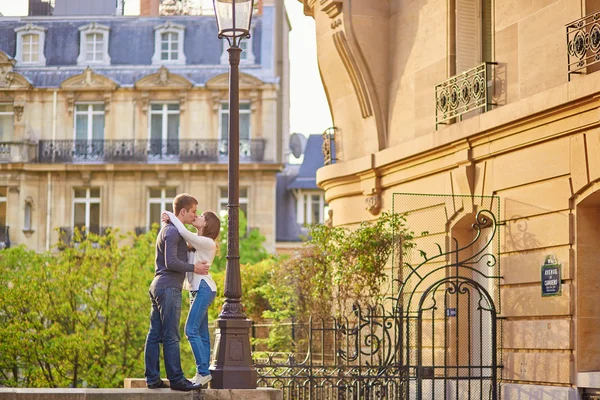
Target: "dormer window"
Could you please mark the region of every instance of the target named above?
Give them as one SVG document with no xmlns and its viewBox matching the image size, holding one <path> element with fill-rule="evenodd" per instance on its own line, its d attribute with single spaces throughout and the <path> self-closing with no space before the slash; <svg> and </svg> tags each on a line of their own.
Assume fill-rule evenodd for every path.
<svg viewBox="0 0 600 400">
<path fill-rule="evenodd" d="M 166 23 L 155 27 L 155 51 L 152 60 L 153 64 L 186 64 L 186 58 L 183 50 L 184 40 L 184 34 L 185 28 L 183 25 L 175 24 L 170 21 Z"/>
<path fill-rule="evenodd" d="M 31 24 L 27 24 L 27 25 L 14 29 L 17 34 L 17 45 L 15 58 L 18 64 L 27 65 L 45 65 L 44 46 L 46 28 L 35 26 Z"/>
<path fill-rule="evenodd" d="M 110 58 L 108 53 L 109 41 L 109 27 L 92 22 L 92 23 L 79 28 L 80 34 L 80 53 L 77 61 L 79 65 L 106 65 L 110 64 Z"/>
<path fill-rule="evenodd" d="M 240 64 L 255 64 L 255 56 L 253 52 L 253 48 L 252 43 L 253 42 L 252 35 L 252 29 L 250 38 L 240 40 L 239 47 L 243 50 L 240 54 Z M 222 40 L 223 44 L 223 51 L 220 60 L 221 64 L 229 64 L 229 55 L 227 51 L 229 47 L 227 40 Z"/>
</svg>

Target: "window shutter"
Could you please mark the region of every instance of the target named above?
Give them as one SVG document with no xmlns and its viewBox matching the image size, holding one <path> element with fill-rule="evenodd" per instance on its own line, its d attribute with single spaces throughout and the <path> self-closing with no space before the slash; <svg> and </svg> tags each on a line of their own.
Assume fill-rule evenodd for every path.
<svg viewBox="0 0 600 400">
<path fill-rule="evenodd" d="M 481 0 L 456 0 L 456 74 L 459 74 L 469 69 L 474 67 L 482 62 L 482 35 Z"/>
<path fill-rule="evenodd" d="M 490 62 L 494 61 L 493 52 L 493 32 L 494 28 L 493 23 L 493 11 L 492 0 L 482 0 L 482 46 L 483 44 L 482 53 L 483 57 L 482 61 L 486 61 Z"/>
</svg>

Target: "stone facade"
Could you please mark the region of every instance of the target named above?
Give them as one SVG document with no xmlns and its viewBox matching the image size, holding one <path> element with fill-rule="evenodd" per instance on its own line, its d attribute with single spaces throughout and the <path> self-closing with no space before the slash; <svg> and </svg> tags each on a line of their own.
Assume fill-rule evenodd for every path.
<svg viewBox="0 0 600 400">
<path fill-rule="evenodd" d="M 4 110 L 9 111 L 10 129 L 0 128 L 2 161 L 0 165 L 0 225 L 10 227 L 10 245 L 23 244 L 33 249 L 44 250 L 57 242 L 60 228 L 70 230 L 86 217 L 86 225 L 100 231 L 108 226 L 123 231 L 144 230 L 157 221 L 150 203 L 168 204 L 173 193 L 188 192 L 199 198 L 199 210 L 226 210 L 227 184 L 227 139 L 228 64 L 224 44 L 218 39 L 214 16 L 184 17 L 99 17 L 42 17 L 4 18 L 0 23 L 0 119 Z M 248 227 L 257 227 L 266 238 L 266 247 L 274 252 L 275 236 L 275 177 L 287 155 L 289 128 L 288 50 L 286 37 L 290 29 L 282 3 L 265 2 L 261 12 L 253 21 L 252 57 L 243 57 L 240 72 L 240 98 L 247 137 L 242 136 L 240 175 L 242 206 L 247 211 Z M 43 60 L 31 55 L 30 47 L 26 47 L 23 63 L 14 59 L 16 48 L 28 40 L 29 26 L 44 34 Z M 78 38 L 89 30 L 99 49 L 108 46 L 108 56 L 99 61 L 82 61 Z M 99 209 L 92 211 L 84 198 L 76 200 L 75 191 L 96 197 Z M 170 47 L 171 53 L 154 51 L 163 44 Z M 154 54 L 169 59 L 155 63 Z M 96 32 L 110 32 L 102 38 L 92 35 Z M 75 211 L 77 201 L 85 204 Z"/>
<path fill-rule="evenodd" d="M 575 74 L 568 75 L 566 25 L 600 9 L 597 1 L 552 0 L 543 2 L 436 0 L 432 1 L 302 0 L 306 14 L 316 20 L 319 66 L 336 128 L 335 143 L 338 162 L 319 169 L 316 182 L 326 191 L 326 199 L 335 216 L 334 226 L 351 226 L 377 217 L 379 211 L 392 211 L 392 193 L 440 194 L 471 197 L 496 195 L 500 200 L 500 295 L 499 313 L 504 318 L 502 340 L 504 398 L 560 399 L 575 398 L 586 388 L 596 388 L 600 371 L 600 278 L 597 271 L 600 211 L 600 131 L 598 121 L 600 76 L 593 64 Z M 465 40 L 478 49 L 472 67 L 492 61 L 485 83 L 488 91 L 484 107 L 435 124 L 444 106 L 436 96 L 436 85 L 456 76 L 465 78 L 457 60 L 466 60 Z M 562 293 L 557 297 L 542 297 L 540 268 L 546 254 L 554 254 L 562 265 Z M 475 34 L 470 38 L 461 11 L 482 10 Z M 489 30 L 485 32 L 486 12 L 491 12 Z"/>
</svg>

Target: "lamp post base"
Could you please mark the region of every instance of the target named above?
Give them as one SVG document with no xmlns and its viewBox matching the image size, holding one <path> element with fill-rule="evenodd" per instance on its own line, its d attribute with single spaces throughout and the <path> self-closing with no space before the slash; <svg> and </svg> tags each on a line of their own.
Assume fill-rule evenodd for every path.
<svg viewBox="0 0 600 400">
<path fill-rule="evenodd" d="M 217 324 L 213 364 L 210 368 L 212 376 L 211 387 L 215 389 L 255 389 L 257 386 L 257 373 L 252 361 L 251 354 L 250 339 L 249 334 L 252 323 L 250 319 L 219 319 L 215 322 Z"/>
</svg>

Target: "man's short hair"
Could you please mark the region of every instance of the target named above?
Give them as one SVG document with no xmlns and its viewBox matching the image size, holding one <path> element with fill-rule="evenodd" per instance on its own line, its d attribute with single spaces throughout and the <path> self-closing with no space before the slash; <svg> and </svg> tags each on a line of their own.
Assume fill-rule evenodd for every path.
<svg viewBox="0 0 600 400">
<path fill-rule="evenodd" d="M 193 206 L 198 204 L 198 201 L 192 196 L 186 193 L 178 194 L 174 199 L 173 204 L 174 213 L 177 217 L 181 211 L 185 209 L 189 211 Z"/>
</svg>

